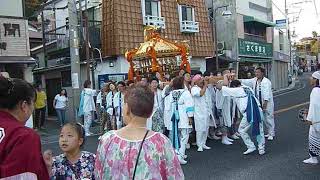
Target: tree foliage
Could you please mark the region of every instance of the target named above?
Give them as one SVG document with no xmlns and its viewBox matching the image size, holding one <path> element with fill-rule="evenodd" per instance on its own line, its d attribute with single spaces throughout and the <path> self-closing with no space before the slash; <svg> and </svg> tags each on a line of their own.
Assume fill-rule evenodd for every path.
<svg viewBox="0 0 320 180">
<path fill-rule="evenodd" d="M 25 16 L 30 20 L 35 20 L 37 18 L 35 13 L 40 7 L 43 2 L 45 2 L 45 0 L 25 0 Z"/>
<path fill-rule="evenodd" d="M 314 40 L 311 41 L 311 51 L 312 55 L 313 55 L 317 56 L 318 54 L 319 52 L 320 54 L 320 48 L 319 50 L 320 46 L 320 43 L 318 37 L 317 39 L 318 35 L 318 34 L 315 30 L 314 32 L 313 30 L 312 35 L 314 39 Z"/>
</svg>

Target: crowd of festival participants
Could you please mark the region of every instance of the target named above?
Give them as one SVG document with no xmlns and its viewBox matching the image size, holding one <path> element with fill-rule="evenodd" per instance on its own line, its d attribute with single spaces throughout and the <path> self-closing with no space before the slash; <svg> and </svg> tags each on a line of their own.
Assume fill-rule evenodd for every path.
<svg viewBox="0 0 320 180">
<path fill-rule="evenodd" d="M 34 176 L 39 179 L 185 179 L 180 164 L 187 164 L 188 157 L 186 151 L 192 146 L 196 146 L 199 153 L 211 149 L 206 143 L 208 138 L 220 141 L 225 145 L 232 145 L 235 140 L 242 139 L 247 148 L 242 154 L 246 155 L 257 151 L 261 155 L 265 154 L 265 138 L 271 141 L 275 138 L 274 108 L 271 81 L 264 76 L 265 72 L 264 68 L 256 68 L 255 73 L 256 77 L 252 79 L 241 80 L 236 78 L 235 70 L 231 69 L 215 74 L 193 74 L 182 71 L 175 77 L 161 77 L 157 74 L 149 79 L 143 78 L 138 82 L 128 81 L 122 82 L 106 82 L 100 91 L 92 90 L 90 81 L 86 81 L 80 99 L 79 116 L 83 116 L 83 123 L 70 123 L 62 124 L 59 140 L 59 146 L 64 153 L 55 157 L 49 149 L 41 156 L 40 138 L 32 129 L 26 128 L 24 124 L 32 113 L 36 94 L 34 88 L 23 80 L 0 78 L 0 120 L 0 178 L 7 177 L 19 174 L 30 179 Z M 103 133 L 99 138 L 100 140 L 96 154 L 87 152 L 82 149 L 87 136 L 91 136 L 90 128 L 96 110 L 101 124 Z M 310 159 L 303 161 L 307 163 L 317 163 L 317 157 L 320 151 L 319 143 L 319 127 L 310 125 L 309 148 Z M 319 122 L 319 115 L 315 114 L 314 108 L 319 107 L 319 97 L 312 97 L 309 113 L 305 120 L 312 122 Z M 318 71 L 312 75 L 313 79 L 314 91 L 319 89 L 320 72 Z M 257 141 L 258 147 L 252 142 L 251 137 Z M 28 154 L 23 153 L 27 147 Z"/>
</svg>

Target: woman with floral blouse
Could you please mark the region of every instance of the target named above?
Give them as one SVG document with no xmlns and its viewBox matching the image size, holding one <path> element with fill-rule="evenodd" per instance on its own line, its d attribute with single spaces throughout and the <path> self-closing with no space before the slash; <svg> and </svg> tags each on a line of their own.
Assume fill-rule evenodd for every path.
<svg viewBox="0 0 320 180">
<path fill-rule="evenodd" d="M 111 179 L 119 180 L 134 179 L 138 180 L 143 179 L 170 179 L 179 180 L 185 178 L 178 159 L 170 141 L 161 133 L 150 131 L 146 129 L 146 120 L 152 115 L 154 100 L 154 93 L 149 88 L 142 85 L 138 85 L 128 89 L 124 98 L 124 108 L 123 113 L 126 126 L 116 131 L 109 131 L 101 137 L 96 156 L 95 167 L 95 178 L 104 180 Z"/>
</svg>

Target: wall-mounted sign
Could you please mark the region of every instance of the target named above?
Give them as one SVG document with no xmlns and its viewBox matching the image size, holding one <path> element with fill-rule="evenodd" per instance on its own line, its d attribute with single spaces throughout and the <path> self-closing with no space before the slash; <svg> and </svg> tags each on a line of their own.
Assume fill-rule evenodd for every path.
<svg viewBox="0 0 320 180">
<path fill-rule="evenodd" d="M 286 29 L 287 27 L 287 20 L 286 19 L 282 19 L 280 20 L 276 20 L 276 26 L 274 26 L 278 29 Z"/>
<path fill-rule="evenodd" d="M 4 17 L 0 17 L 0 56 L 28 56 L 30 55 L 30 51 L 28 34 L 28 23 L 26 19 L 8 17 L 2 16 Z"/>
<path fill-rule="evenodd" d="M 250 40 L 251 41 L 239 38 L 238 42 L 239 50 L 239 55 L 253 57 L 272 58 L 273 56 L 273 47 L 272 43 L 268 43 L 258 42 Z"/>
<path fill-rule="evenodd" d="M 11 35 L 15 37 L 16 35 L 16 31 L 18 36 L 19 34 L 19 37 L 21 37 L 20 26 L 19 24 L 3 23 L 4 28 L 5 32 L 4 31 L 4 36 L 11 36 Z"/>
</svg>

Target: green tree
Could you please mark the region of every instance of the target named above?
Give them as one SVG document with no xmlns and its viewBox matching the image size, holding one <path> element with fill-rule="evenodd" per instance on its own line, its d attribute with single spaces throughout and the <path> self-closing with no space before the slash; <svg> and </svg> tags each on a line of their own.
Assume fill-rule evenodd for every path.
<svg viewBox="0 0 320 180">
<path fill-rule="evenodd" d="M 312 31 L 312 35 L 314 39 L 315 38 L 318 37 L 318 33 L 316 31 Z"/>
<path fill-rule="evenodd" d="M 25 16 L 30 20 L 36 20 L 37 17 L 36 16 L 35 12 L 40 9 L 41 4 L 46 1 L 44 0 L 25 0 Z"/>
</svg>

